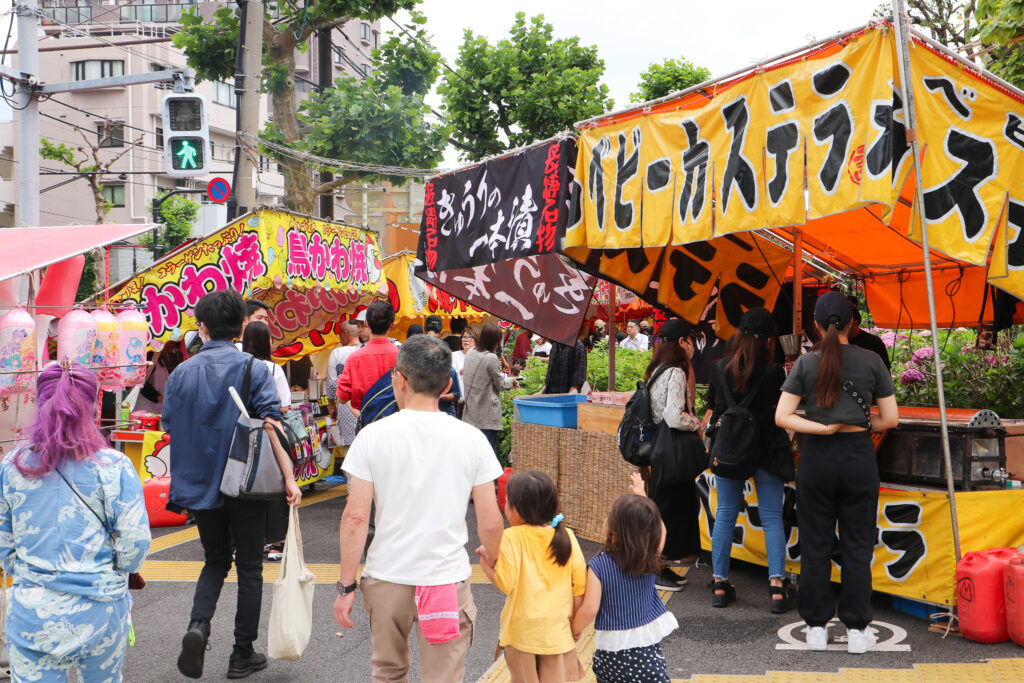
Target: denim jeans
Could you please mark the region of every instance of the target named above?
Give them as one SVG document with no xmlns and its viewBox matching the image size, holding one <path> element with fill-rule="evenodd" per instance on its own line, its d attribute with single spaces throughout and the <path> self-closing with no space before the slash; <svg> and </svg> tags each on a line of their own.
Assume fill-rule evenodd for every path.
<svg viewBox="0 0 1024 683">
<path fill-rule="evenodd" d="M 757 505 L 765 536 L 765 544 L 770 578 L 782 578 L 785 570 L 785 550 L 786 542 L 782 515 L 785 483 L 782 479 L 759 468 L 753 476 L 757 497 Z M 726 580 L 728 576 L 734 529 L 742 501 L 746 480 L 736 480 L 716 476 L 717 506 L 712 537 L 712 562 L 714 576 Z"/>
</svg>

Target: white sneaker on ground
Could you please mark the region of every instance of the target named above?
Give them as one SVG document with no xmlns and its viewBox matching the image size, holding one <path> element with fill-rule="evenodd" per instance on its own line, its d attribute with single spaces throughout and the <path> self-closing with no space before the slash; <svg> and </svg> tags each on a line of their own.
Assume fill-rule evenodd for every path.
<svg viewBox="0 0 1024 683">
<path fill-rule="evenodd" d="M 828 631 L 826 626 L 813 627 L 809 626 L 807 628 L 806 642 L 810 650 L 817 651 L 823 651 L 827 649 L 828 639 Z"/>
<path fill-rule="evenodd" d="M 863 654 L 872 649 L 877 642 L 877 638 L 872 632 L 867 629 L 862 630 L 852 629 L 848 629 L 847 636 L 848 652 L 851 654 Z"/>
</svg>

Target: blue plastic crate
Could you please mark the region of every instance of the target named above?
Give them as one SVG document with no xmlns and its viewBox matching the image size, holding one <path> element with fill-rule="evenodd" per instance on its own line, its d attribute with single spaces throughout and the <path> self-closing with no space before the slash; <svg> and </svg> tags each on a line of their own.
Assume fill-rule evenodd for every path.
<svg viewBox="0 0 1024 683">
<path fill-rule="evenodd" d="M 577 404 L 587 400 L 586 396 L 577 394 L 531 397 L 514 398 L 514 402 L 518 408 L 521 422 L 526 423 L 573 429 L 577 429 Z"/>
<path fill-rule="evenodd" d="M 943 609 L 933 604 L 915 600 L 909 598 L 898 596 L 891 596 L 893 608 L 905 614 L 925 620 L 930 620 L 931 615 Z"/>
</svg>

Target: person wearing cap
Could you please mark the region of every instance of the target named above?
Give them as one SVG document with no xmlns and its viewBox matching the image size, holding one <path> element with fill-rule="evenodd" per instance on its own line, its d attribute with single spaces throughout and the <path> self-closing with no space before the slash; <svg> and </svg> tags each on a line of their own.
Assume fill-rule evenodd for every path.
<svg viewBox="0 0 1024 683">
<path fill-rule="evenodd" d="M 604 320 L 597 319 L 591 324 L 591 329 L 585 341 L 585 345 L 588 349 L 592 349 L 597 343 L 606 337 L 606 324 Z"/>
<path fill-rule="evenodd" d="M 730 341 L 727 354 L 712 365 L 706 402 L 713 410 L 709 424 L 714 425 L 730 405 L 727 390 L 737 405 L 753 392 L 748 407 L 755 419 L 760 449 L 757 459 L 741 472 L 730 472 L 728 477 L 715 471 L 717 505 L 712 536 L 712 607 L 724 607 L 735 601 L 735 588 L 728 581 L 734 526 L 744 499 L 744 489 L 747 478 L 753 476 L 759 514 L 764 533 L 769 572 L 770 612 L 777 614 L 785 613 L 792 605 L 784 577 L 786 541 L 783 520 L 784 483 L 792 480 L 795 473 L 789 439 L 785 431 L 776 425 L 774 418 L 780 390 L 785 379 L 785 369 L 773 361 L 775 350 L 775 325 L 771 313 L 762 306 L 744 312 L 737 332 Z"/>
<path fill-rule="evenodd" d="M 367 322 L 367 313 L 368 309 L 364 309 L 359 311 L 355 319 L 355 324 L 357 328 L 357 336 L 360 344 L 364 345 L 369 341 L 371 334 Z"/>
<path fill-rule="evenodd" d="M 690 361 L 694 351 L 694 327 L 682 319 L 672 319 L 661 326 L 651 359 L 644 378 L 648 383 L 659 367 L 668 366 L 649 386 L 652 421 L 658 425 L 663 419 L 668 427 L 691 432 L 692 422 L 697 419 L 694 414 L 696 391 L 694 376 Z M 700 549 L 700 538 L 698 525 L 699 505 L 695 483 L 690 481 L 678 486 L 651 487 L 650 497 L 658 507 L 666 528 L 665 543 L 663 553 L 667 560 L 674 562 L 689 562 Z M 654 580 L 659 590 L 680 591 L 687 581 L 666 566 Z"/>
<path fill-rule="evenodd" d="M 887 369 L 891 371 L 891 362 L 885 345 L 881 338 L 865 331 L 859 327 L 862 319 L 859 300 L 855 297 L 851 295 L 848 299 L 853 310 L 853 321 L 849 335 L 849 343 L 873 352 L 879 355 Z"/>
<path fill-rule="evenodd" d="M 810 352 L 799 357 L 783 385 L 776 413 L 777 426 L 807 435 L 803 441 L 797 474 L 797 508 L 801 553 L 801 569 L 798 606 L 800 615 L 807 624 L 807 642 L 811 650 L 827 650 L 828 636 L 827 625 L 836 612 L 836 598 L 830 586 L 834 535 L 838 521 L 840 550 L 843 562 L 838 617 L 847 628 L 847 651 L 860 655 L 873 647 L 877 639 L 867 628 L 872 619 L 872 584 L 871 565 L 875 545 L 879 479 L 876 456 L 869 431 L 885 431 L 898 425 L 898 411 L 891 377 L 878 355 L 848 343 L 854 313 L 847 298 L 840 292 L 830 291 L 821 296 L 815 304 L 814 321 L 822 339 Z M 879 415 L 865 415 L 872 402 L 878 405 Z M 805 416 L 796 414 L 802 406 Z"/>
<path fill-rule="evenodd" d="M 533 355 L 539 357 L 549 357 L 553 346 L 548 339 L 536 335 L 533 340 L 536 344 L 533 350 Z"/>
<path fill-rule="evenodd" d="M 647 351 L 649 348 L 649 336 L 640 333 L 640 327 L 638 321 L 629 319 L 626 330 L 627 336 L 621 343 L 621 348 L 639 351 Z"/>
</svg>

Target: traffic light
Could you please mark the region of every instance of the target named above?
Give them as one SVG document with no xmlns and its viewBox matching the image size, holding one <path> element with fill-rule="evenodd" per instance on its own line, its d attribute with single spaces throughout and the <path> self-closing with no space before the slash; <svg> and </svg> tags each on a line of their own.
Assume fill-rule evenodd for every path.
<svg viewBox="0 0 1024 683">
<path fill-rule="evenodd" d="M 162 113 L 164 136 L 164 164 L 166 174 L 173 177 L 194 177 L 209 174 L 210 147 L 206 98 L 196 93 L 174 93 L 164 96 Z"/>
</svg>

